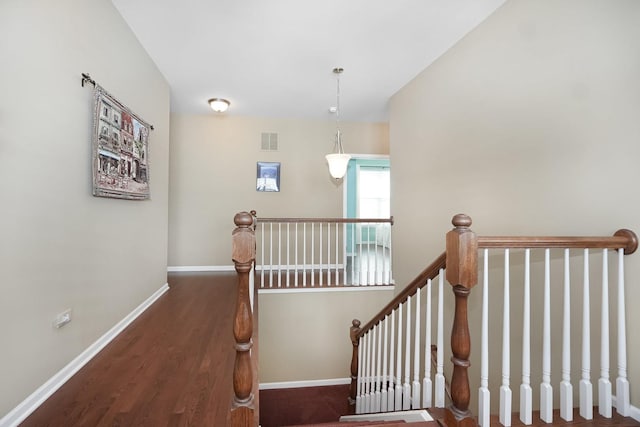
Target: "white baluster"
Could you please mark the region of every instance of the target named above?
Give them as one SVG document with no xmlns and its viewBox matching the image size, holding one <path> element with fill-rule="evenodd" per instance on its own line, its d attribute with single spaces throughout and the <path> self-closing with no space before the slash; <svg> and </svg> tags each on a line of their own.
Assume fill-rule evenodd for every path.
<svg viewBox="0 0 640 427">
<path fill-rule="evenodd" d="M 388 369 L 388 353 L 389 349 L 388 334 L 388 330 L 389 316 L 385 316 L 384 321 L 384 339 L 383 352 L 382 375 L 382 386 L 381 397 L 380 412 L 387 412 L 388 408 L 388 390 L 389 386 Z"/>
<path fill-rule="evenodd" d="M 337 222 L 335 225 L 335 284 L 338 285 L 340 284 L 339 277 L 339 266 L 340 262 L 339 257 L 339 225 Z M 346 285 L 346 281 L 342 283 Z M 344 265 L 343 268 L 345 268 Z"/>
<path fill-rule="evenodd" d="M 425 347 L 424 356 L 425 374 L 423 380 L 423 391 L 422 408 L 430 408 L 432 404 L 432 391 L 431 368 L 431 310 L 432 312 L 431 303 L 431 290 L 432 280 L 429 279 L 425 288 L 426 296 L 426 315 L 425 338 Z"/>
<path fill-rule="evenodd" d="M 272 288 L 273 286 L 273 223 L 270 223 L 270 232 L 269 253 L 269 287 Z"/>
<path fill-rule="evenodd" d="M 362 407 L 363 381 L 363 367 L 364 361 L 363 354 L 364 340 L 362 337 L 359 339 L 358 352 L 357 391 L 356 394 L 356 406 L 355 413 L 359 414 L 363 413 Z"/>
<path fill-rule="evenodd" d="M 367 354 L 366 375 L 365 392 L 364 413 L 370 413 L 371 411 L 371 357 L 371 350 L 372 332 L 371 330 L 367 332 Z"/>
<path fill-rule="evenodd" d="M 444 342 L 443 299 L 444 277 L 444 270 L 440 269 L 439 273 L 438 292 L 438 302 L 437 317 L 438 321 L 437 326 L 437 358 L 436 365 L 435 388 L 435 407 L 442 408 L 445 406 L 445 389 L 444 366 Z"/>
<path fill-rule="evenodd" d="M 398 330 L 397 345 L 396 370 L 395 402 L 394 409 L 397 411 L 402 409 L 402 400 L 403 388 L 401 383 L 402 379 L 401 373 L 402 357 L 402 334 L 403 306 L 401 303 L 398 308 L 398 325 L 397 332 Z"/>
<path fill-rule="evenodd" d="M 375 283 L 372 277 L 374 273 L 371 264 L 372 254 L 370 246 L 371 240 L 371 223 L 367 223 L 367 268 L 366 285 L 374 285 Z"/>
<path fill-rule="evenodd" d="M 282 245 L 281 240 L 282 232 L 281 228 L 282 224 L 278 222 L 278 242 L 277 246 L 278 250 L 278 261 L 277 284 L 278 288 L 282 287 L 282 263 L 281 259 L 282 253 Z"/>
<path fill-rule="evenodd" d="M 421 320 L 420 315 L 420 289 L 417 289 L 415 297 L 415 320 L 414 343 L 414 357 L 412 393 L 411 409 L 416 409 L 420 408 L 420 396 L 421 394 L 420 385 L 421 387 L 419 374 L 420 366 L 420 324 Z"/>
<path fill-rule="evenodd" d="M 376 359 L 376 384 L 375 403 L 374 407 L 376 412 L 381 412 L 381 390 L 382 386 L 381 365 L 382 338 L 381 333 L 382 333 L 381 324 L 376 325 L 377 333 L 377 337 L 378 351 Z"/>
<path fill-rule="evenodd" d="M 590 421 L 593 417 L 593 408 L 592 385 L 590 379 L 590 295 L 589 272 L 589 249 L 584 249 L 583 262 L 583 308 L 582 331 L 582 378 L 580 382 L 580 416 Z"/>
<path fill-rule="evenodd" d="M 358 254 L 359 252 L 358 261 L 358 273 L 359 278 L 357 283 L 361 285 L 366 285 L 364 269 L 363 254 L 363 226 L 360 226 L 358 230 L 358 236 L 360 240 L 360 244 L 358 246 Z"/>
<path fill-rule="evenodd" d="M 617 306 L 618 316 L 618 376 L 616 380 L 616 397 L 617 411 L 620 415 L 629 416 L 630 412 L 630 405 L 629 382 L 627 378 L 627 361 L 626 356 L 627 352 L 626 345 L 626 328 L 625 317 L 626 313 L 625 304 L 624 264 L 624 249 L 618 249 L 618 302 Z"/>
<path fill-rule="evenodd" d="M 320 221 L 319 226 L 319 245 L 318 249 L 319 257 L 319 261 L 318 265 L 319 269 L 319 286 L 322 287 L 323 285 L 323 230 L 323 225 Z"/>
<path fill-rule="evenodd" d="M 540 417 L 545 423 L 553 423 L 553 391 L 551 383 L 551 332 L 550 325 L 551 321 L 550 316 L 550 251 L 547 247 L 545 250 L 545 265 L 544 288 L 543 327 L 543 353 L 542 376 L 542 382 L 540 388 Z"/>
<path fill-rule="evenodd" d="M 391 319 L 391 324 L 390 328 L 391 330 L 390 345 L 389 354 L 390 358 L 389 365 L 389 379 L 388 396 L 388 401 L 387 405 L 388 411 L 395 411 L 395 389 L 394 389 L 397 379 L 394 378 L 395 359 L 395 319 L 397 310 L 393 310 L 390 317 Z"/>
<path fill-rule="evenodd" d="M 411 406 L 410 397 L 411 399 L 410 373 L 411 343 L 411 297 L 408 295 L 406 303 L 406 323 L 405 346 L 404 380 L 403 387 L 403 410 L 408 410 Z"/>
<path fill-rule="evenodd" d="M 286 247 L 286 288 L 290 287 L 290 276 L 291 276 L 289 271 L 290 267 L 290 223 L 286 223 L 286 236 L 287 234 L 286 242 L 287 240 Z"/>
<path fill-rule="evenodd" d="M 265 288 L 265 225 L 263 222 L 261 225 L 261 279 L 260 288 Z"/>
<path fill-rule="evenodd" d="M 327 286 L 331 286 L 331 223 L 327 223 L 327 277 Z"/>
<path fill-rule="evenodd" d="M 306 279 L 307 273 L 307 257 L 306 253 L 307 247 L 306 240 L 307 242 L 306 235 L 306 223 L 303 223 L 303 276 L 303 287 L 306 287 L 307 283 L 307 277 Z"/>
<path fill-rule="evenodd" d="M 560 417 L 567 421 L 573 421 L 573 390 L 570 375 L 571 371 L 570 360 L 571 355 L 570 330 L 571 313 L 570 306 L 570 264 L 569 249 L 564 249 L 564 287 L 563 310 L 563 336 L 562 359 L 562 380 L 560 384 Z"/>
<path fill-rule="evenodd" d="M 311 222 L 311 269 L 310 273 L 311 281 L 311 287 L 315 287 L 315 231 L 315 224 Z"/>
<path fill-rule="evenodd" d="M 510 296 L 509 292 L 510 284 L 510 278 L 509 249 L 504 249 L 504 280 L 503 303 L 503 331 L 502 354 L 502 384 L 500 388 L 500 395 L 499 418 L 500 423 L 506 427 L 511 426 L 511 420 L 512 392 L 510 388 Z"/>
<path fill-rule="evenodd" d="M 601 372 L 598 384 L 599 400 L 599 414 L 606 418 L 611 418 L 612 414 L 612 386 L 609 377 L 609 308 L 608 275 L 608 250 L 603 248 L 602 280 L 601 315 Z"/>
<path fill-rule="evenodd" d="M 379 396 L 379 382 L 377 377 L 377 373 L 376 366 L 378 360 L 376 356 L 377 351 L 378 347 L 379 337 L 378 328 L 374 326 L 372 330 L 372 335 L 373 339 L 372 346 L 372 352 L 371 375 L 372 379 L 371 398 L 371 405 L 370 412 L 374 413 L 379 411 L 379 402 L 380 401 L 376 402 L 376 396 L 380 397 Z"/>
<path fill-rule="evenodd" d="M 490 427 L 490 393 L 488 387 L 488 322 L 488 318 L 489 314 L 488 307 L 489 284 L 488 279 L 488 249 L 484 249 L 483 254 L 483 288 L 482 311 L 481 340 L 481 369 L 479 395 L 479 401 L 478 424 L 484 427 Z"/>
<path fill-rule="evenodd" d="M 526 425 L 532 424 L 532 389 L 530 384 L 531 370 L 530 330 L 531 320 L 530 314 L 531 310 L 530 275 L 530 250 L 528 247 L 525 251 L 524 293 L 523 314 L 522 359 L 522 383 L 520 389 L 520 421 Z"/>
<path fill-rule="evenodd" d="M 355 266 L 357 258 L 356 255 L 356 235 L 355 233 L 356 229 L 356 225 L 357 224 L 353 223 L 350 225 L 351 229 L 351 241 L 352 245 L 351 250 L 351 284 L 353 285 L 357 284 L 356 271 Z"/>
<path fill-rule="evenodd" d="M 295 274 L 294 279 L 294 287 L 298 287 L 299 282 L 298 277 L 298 266 L 299 268 L 298 259 L 299 250 L 298 241 L 298 224 L 296 221 L 294 230 L 295 238 L 295 247 L 294 256 L 295 260 L 294 273 Z"/>
<path fill-rule="evenodd" d="M 388 242 L 389 242 L 388 248 L 389 252 L 388 265 L 388 275 L 389 279 L 388 280 L 388 284 L 391 284 L 393 279 L 392 271 L 392 258 L 393 260 L 392 251 L 392 245 L 391 228 L 391 224 L 389 224 Z"/>
</svg>

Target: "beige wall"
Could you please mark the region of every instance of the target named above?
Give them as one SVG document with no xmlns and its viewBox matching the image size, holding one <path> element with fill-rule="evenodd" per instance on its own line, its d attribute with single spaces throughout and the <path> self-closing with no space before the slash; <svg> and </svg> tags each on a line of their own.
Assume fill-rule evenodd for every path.
<svg viewBox="0 0 640 427">
<path fill-rule="evenodd" d="M 394 96 L 391 103 L 390 132 L 392 168 L 392 210 L 396 219 L 394 242 L 394 268 L 398 282 L 403 283 L 444 249 L 444 233 L 449 229 L 451 216 L 461 211 L 474 218 L 474 230 L 480 234 L 586 234 L 609 235 L 622 226 L 640 231 L 640 200 L 636 196 L 640 173 L 640 78 L 640 52 L 637 47 L 640 36 L 640 3 L 632 1 L 544 1 L 508 1 L 504 6 Z M 640 314 L 632 309 L 628 313 L 629 378 L 632 385 L 632 404 L 640 405 L 640 335 L 633 333 L 633 328 L 640 320 Z M 627 257 L 627 301 L 639 300 L 640 253 Z M 518 389 L 520 372 L 512 369 L 512 389 Z M 573 383 L 578 384 L 580 365 L 572 364 Z M 492 378 L 499 382 L 499 361 L 494 361 Z M 540 381 L 539 365 L 534 365 L 538 373 L 532 379 L 535 391 Z M 476 344 L 471 354 L 477 368 L 479 348 Z M 592 382 L 597 383 L 598 365 L 593 363 Z M 559 375 L 559 363 L 553 362 L 554 375 Z M 499 348 L 501 333 L 494 333 L 495 342 Z M 616 375 L 616 360 L 612 359 L 612 376 Z M 574 349 L 581 342 L 574 339 Z M 554 376 L 554 387 L 560 380 Z"/>
<path fill-rule="evenodd" d="M 166 282 L 168 177 L 169 87 L 109 0 L 70 1 L 3 0 L 0 4 L 0 157 L 0 264 L 2 273 L 0 307 L 3 319 L 0 331 L 0 418 L 31 393 Z M 108 90 L 155 127 L 150 138 L 150 167 L 152 200 L 135 202 L 92 197 L 91 192 L 91 151 L 92 89 L 80 86 L 81 72 L 87 72 Z M 67 308 L 73 309 L 73 322 L 58 330 L 52 327 L 53 317 Z"/>
<path fill-rule="evenodd" d="M 187 115 L 175 114 L 171 116 L 169 266 L 212 266 L 231 265 L 230 232 L 233 228 L 233 216 L 239 211 L 255 209 L 261 217 L 333 217 L 342 215 L 343 186 L 333 182 L 329 175 L 324 156 L 333 149 L 334 122 L 240 117 L 213 114 L 207 115 Z M 351 153 L 388 154 L 388 125 L 373 123 L 343 123 L 340 128 L 344 133 L 345 149 Z M 281 162 L 281 191 L 276 193 L 256 192 L 256 161 Z M 279 150 L 275 152 L 261 151 L 261 132 L 276 132 L 279 138 Z"/>
</svg>

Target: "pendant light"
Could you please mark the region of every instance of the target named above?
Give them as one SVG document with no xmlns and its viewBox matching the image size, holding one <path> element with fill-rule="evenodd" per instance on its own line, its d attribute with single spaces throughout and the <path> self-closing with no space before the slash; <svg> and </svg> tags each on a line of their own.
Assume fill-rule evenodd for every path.
<svg viewBox="0 0 640 427">
<path fill-rule="evenodd" d="M 333 69 L 333 73 L 336 74 L 337 80 L 337 102 L 335 110 L 336 118 L 336 131 L 334 147 L 334 151 L 332 153 L 325 155 L 329 168 L 330 175 L 337 180 L 342 179 L 346 174 L 348 163 L 351 157 L 349 154 L 345 154 L 342 143 L 342 134 L 339 127 L 340 103 L 340 75 L 343 71 L 343 68 L 338 67 Z"/>
</svg>

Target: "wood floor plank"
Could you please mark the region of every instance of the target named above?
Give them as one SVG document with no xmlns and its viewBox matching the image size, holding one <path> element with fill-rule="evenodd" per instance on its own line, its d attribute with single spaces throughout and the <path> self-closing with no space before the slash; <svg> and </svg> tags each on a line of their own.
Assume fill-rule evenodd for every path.
<svg viewBox="0 0 640 427">
<path fill-rule="evenodd" d="M 226 426 L 232 397 L 232 372 L 235 354 L 232 324 L 237 292 L 236 275 L 231 273 L 178 273 L 169 275 L 169 290 L 20 425 L 24 427 L 117 426 Z"/>
</svg>

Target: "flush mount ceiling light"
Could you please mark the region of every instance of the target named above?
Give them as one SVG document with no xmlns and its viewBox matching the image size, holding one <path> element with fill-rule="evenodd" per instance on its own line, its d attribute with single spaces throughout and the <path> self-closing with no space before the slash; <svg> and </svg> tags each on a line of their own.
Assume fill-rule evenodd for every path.
<svg viewBox="0 0 640 427">
<path fill-rule="evenodd" d="M 342 135 L 339 126 L 340 102 L 340 75 L 343 71 L 343 68 L 338 67 L 333 69 L 333 73 L 337 76 L 337 100 L 336 107 L 329 108 L 331 112 L 335 112 L 336 116 L 336 131 L 334 147 L 334 151 L 332 153 L 325 155 L 329 168 L 329 172 L 334 179 L 340 179 L 344 177 L 346 173 L 349 160 L 352 157 L 344 152 L 342 141 Z"/>
<path fill-rule="evenodd" d="M 228 100 L 220 98 L 213 98 L 208 100 L 208 102 L 211 108 L 216 112 L 221 113 L 226 111 L 230 105 L 230 103 Z"/>
</svg>

